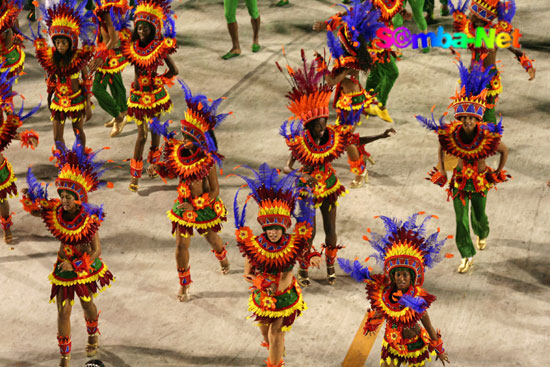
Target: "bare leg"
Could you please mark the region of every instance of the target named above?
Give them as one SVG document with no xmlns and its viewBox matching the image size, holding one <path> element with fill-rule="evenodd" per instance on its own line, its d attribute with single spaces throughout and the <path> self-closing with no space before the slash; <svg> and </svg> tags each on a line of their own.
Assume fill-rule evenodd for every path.
<svg viewBox="0 0 550 367">
<path fill-rule="evenodd" d="M 281 360 L 283 356 L 285 347 L 284 344 L 284 332 L 281 330 L 283 318 L 279 318 L 273 322 L 269 326 L 269 359 L 271 363 L 277 365 Z"/>
<path fill-rule="evenodd" d="M 62 290 L 60 290 L 57 295 L 56 300 L 57 300 L 58 318 L 58 335 L 61 336 L 71 337 L 71 328 L 70 319 L 72 307 L 69 301 L 67 300 L 64 306 L 61 301 L 62 295 Z M 60 366 L 64 367 L 69 365 L 69 359 L 62 358 L 60 362 Z M 67 355 L 70 359 L 70 354 Z"/>
<path fill-rule="evenodd" d="M 269 325 L 261 325 L 259 326 L 263 339 L 263 341 L 262 346 L 264 342 L 269 350 Z"/>
<path fill-rule="evenodd" d="M 91 299 L 88 303 L 80 298 L 81 305 L 83 309 L 85 320 L 97 320 L 98 316 L 97 308 Z M 88 344 L 86 348 L 87 355 L 90 357 L 94 355 L 97 350 L 98 346 L 98 336 L 96 332 L 95 335 L 88 334 Z"/>
<path fill-rule="evenodd" d="M 56 148 L 60 149 L 61 146 L 65 144 L 64 137 L 64 123 L 62 123 L 56 119 L 52 120 L 53 126 L 53 135 Z M 62 145 L 58 144 L 61 143 Z"/>
<path fill-rule="evenodd" d="M 297 280 L 299 285 L 303 288 L 307 287 L 310 285 L 310 281 L 308 272 L 308 268 L 309 264 L 304 264 L 300 263 L 300 266 L 298 272 L 298 276 Z M 312 221 L 313 223 L 313 229 L 311 237 L 308 239 L 309 247 L 310 249 L 313 245 L 313 241 L 315 237 L 316 233 L 316 216 L 314 216 Z"/>
<path fill-rule="evenodd" d="M 257 17 L 259 18 L 253 19 L 251 17 L 251 23 L 253 31 L 253 44 L 255 44 L 259 45 L 259 35 L 261 20 L 260 16 Z"/>
<path fill-rule="evenodd" d="M 225 251 L 222 239 L 215 231 L 209 230 L 205 236 L 207 241 L 208 241 L 215 253 L 220 254 Z M 222 271 L 226 275 L 229 270 L 229 262 L 226 256 L 224 255 L 223 260 L 219 260 Z"/>
<path fill-rule="evenodd" d="M 238 24 L 239 23 L 236 22 L 232 23 L 227 23 L 228 31 L 230 35 L 232 42 L 232 48 L 229 53 L 236 54 L 241 54 L 241 52 L 238 33 Z"/>
<path fill-rule="evenodd" d="M 332 285 L 336 282 L 335 267 L 336 254 L 338 250 L 337 246 L 336 223 L 336 204 L 331 204 L 325 200 L 321 206 L 321 212 L 323 220 L 323 225 L 325 233 L 325 253 L 327 272 L 327 279 L 329 284 Z"/>
<path fill-rule="evenodd" d="M 4 234 L 4 241 L 8 244 L 10 243 L 13 237 L 12 235 L 11 228 L 10 207 L 7 198 L 1 201 L 0 202 L 0 214 L 3 220 L 2 222 Z M 9 225 L 8 223 L 4 224 L 4 221 L 9 221 Z"/>
<path fill-rule="evenodd" d="M 85 121 L 85 116 L 81 116 L 80 118 L 73 120 L 73 121 L 72 125 L 75 136 L 79 135 L 79 137 L 82 147 L 86 148 L 86 136 L 83 129 L 84 119 Z"/>
<path fill-rule="evenodd" d="M 136 139 L 133 158 L 137 161 L 141 161 L 142 163 L 143 157 L 143 153 L 144 149 L 147 139 L 147 130 L 145 124 L 148 122 L 143 122 L 138 125 L 138 135 Z M 131 177 L 131 185 L 138 185 L 139 181 L 139 177 Z M 141 177 L 141 173 L 139 176 Z"/>
<path fill-rule="evenodd" d="M 191 241 L 191 236 L 186 237 L 180 236 L 182 235 L 178 227 L 176 230 L 176 251 L 175 256 L 178 269 L 183 269 L 187 270 L 189 267 L 189 248 Z M 188 290 L 190 285 L 180 285 L 180 290 L 178 294 L 178 297 L 180 301 L 188 300 Z"/>
</svg>

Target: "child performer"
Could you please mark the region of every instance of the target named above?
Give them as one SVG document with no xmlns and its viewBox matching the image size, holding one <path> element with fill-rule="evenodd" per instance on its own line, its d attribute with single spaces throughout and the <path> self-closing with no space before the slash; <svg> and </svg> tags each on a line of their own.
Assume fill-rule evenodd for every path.
<svg viewBox="0 0 550 367">
<path fill-rule="evenodd" d="M 362 110 L 339 115 L 339 126 L 326 125 L 329 114 L 328 106 L 331 93 L 330 87 L 323 82 L 323 77 L 327 72 L 318 66 L 318 59 L 308 65 L 302 50 L 303 69 L 294 70 L 289 65 L 288 68 L 292 89 L 287 95 L 290 101 L 288 108 L 294 115 L 291 122 L 286 120 L 281 127 L 280 132 L 291 152 L 290 157 L 285 168 L 285 173 L 290 173 L 296 160 L 303 164 L 300 170 L 302 187 L 309 187 L 312 191 L 304 190 L 303 195 L 313 195 L 315 207 L 319 207 L 322 215 L 325 235 L 325 252 L 327 268 L 327 279 L 330 285 L 335 284 L 336 278 L 334 264 L 338 250 L 336 230 L 336 207 L 338 198 L 347 191 L 338 179 L 332 166 L 331 162 L 339 157 L 351 142 L 358 145 L 363 145 L 376 140 L 389 137 L 396 130 L 388 129 L 382 134 L 370 137 L 361 137 L 353 133 L 353 126 L 361 118 Z M 308 263 L 301 263 L 298 275 L 298 280 L 302 286 L 309 286 Z M 315 220 L 314 228 L 310 243 L 314 240 L 316 229 Z M 278 68 L 282 73 L 282 68 L 277 64 Z"/>
<path fill-rule="evenodd" d="M 342 112 L 346 114 L 352 111 L 362 110 L 368 118 L 368 111 L 379 102 L 364 89 L 359 82 L 359 71 L 368 72 L 373 65 L 371 57 L 367 50 L 367 45 L 375 38 L 377 29 L 384 25 L 378 21 L 380 14 L 380 10 L 374 10 L 370 1 L 362 3 L 357 0 L 353 4 L 351 9 L 344 8 L 348 11 L 341 16 L 340 25 L 337 31 L 337 37 L 331 32 L 327 32 L 327 43 L 332 55 L 334 63 L 331 73 L 326 76 L 327 82 L 330 86 L 336 85 L 334 104 L 338 115 Z M 369 153 L 363 149 L 359 150 L 357 144 L 351 144 L 346 147 L 351 172 L 356 176 L 350 184 L 350 188 L 358 188 L 368 181 L 368 172 L 366 168 L 366 160 L 373 162 Z"/>
<path fill-rule="evenodd" d="M 286 176 L 279 175 L 278 171 L 263 163 L 257 171 L 252 170 L 254 178 L 242 176 L 251 192 L 248 197 L 254 199 L 259 207 L 257 219 L 264 232 L 257 236 L 253 235 L 252 229 L 245 225 L 247 203 L 241 212 L 237 204 L 239 190 L 235 197 L 234 209 L 237 245 L 245 258 L 245 280 L 254 285 L 249 300 L 249 311 L 253 312 L 264 339 L 261 345 L 267 347 L 269 356 L 266 361 L 267 367 L 280 367 L 284 365 L 282 358 L 285 350 L 284 342 L 285 332 L 290 330 L 295 320 L 307 308 L 292 270 L 296 261 L 305 262 L 318 268 L 321 261 L 320 253 L 308 251 L 310 247 L 308 242 L 313 230 L 311 221 L 315 212 L 311 197 L 302 197 L 300 193 L 302 189 L 297 185 L 298 176 L 293 172 Z M 292 225 L 291 219 L 293 215 L 297 222 L 293 231 L 289 232 Z"/>
<path fill-rule="evenodd" d="M 12 92 L 12 86 L 16 79 L 17 75 L 9 76 L 13 74 L 10 70 L 0 63 L 0 69 L 6 69 L 0 73 L 0 221 L 4 234 L 4 240 L 6 244 L 10 244 L 13 238 L 11 230 L 13 213 L 10 212 L 10 206 L 7 198 L 12 197 L 17 194 L 16 178 L 11 165 L 2 153 L 14 139 L 21 140 L 21 145 L 33 149 L 37 146 L 39 138 L 38 134 L 32 130 L 27 130 L 20 133 L 16 132 L 21 125 L 22 127 L 22 122 L 36 112 L 40 106 L 36 107 L 26 115 L 22 116 L 23 106 L 19 112 L 14 112 L 13 98 L 16 94 Z"/>
<path fill-rule="evenodd" d="M 88 335 L 87 356 L 94 356 L 98 348 L 98 321 L 99 313 L 92 299 L 106 286 L 110 286 L 113 276 L 101 259 L 101 246 L 98 233 L 99 228 L 104 219 L 103 209 L 88 203 L 88 194 L 107 184 L 98 180 L 104 172 L 103 163 L 95 160 L 97 152 L 86 153 L 77 135 L 77 139 L 71 150 L 62 146 L 54 153 L 58 161 L 59 174 L 55 182 L 60 199 L 48 199 L 47 188 L 37 181 L 30 168 L 27 176 L 28 190 L 24 190 L 23 208 L 34 216 L 40 216 L 48 229 L 60 243 L 57 260 L 52 273 L 49 277 L 52 284 L 51 301 L 56 300 L 58 312 L 58 340 L 61 356 L 60 367 L 68 366 L 71 355 L 71 327 L 70 318 L 76 292 L 82 306 Z"/>
<path fill-rule="evenodd" d="M 5 0 L 0 5 L 0 32 L 0 64 L 2 64 L 0 72 L 9 71 L 7 77 L 9 80 L 13 76 L 19 76 L 23 71 L 25 59 L 25 54 L 22 45 L 22 37 L 18 28 L 18 16 L 21 11 L 23 4 L 23 0 Z"/>
<path fill-rule="evenodd" d="M 38 61 L 47 74 L 48 100 L 53 126 L 53 132 L 55 144 L 59 149 L 64 143 L 63 131 L 66 119 L 71 119 L 74 133 L 79 135 L 80 143 L 85 146 L 86 138 L 83 128 L 84 121 L 91 119 L 91 81 L 88 77 L 86 66 L 92 57 L 95 49 L 93 38 L 87 33 L 95 30 L 95 24 L 92 19 L 93 13 L 85 9 L 86 2 L 79 2 L 75 0 L 60 0 L 59 2 L 47 7 L 41 3 L 40 8 L 49 33 L 55 47 L 49 47 L 46 39 L 42 37 L 39 21 L 37 32 L 32 34 Z M 82 48 L 78 48 L 79 36 L 82 41 Z"/>
<path fill-rule="evenodd" d="M 447 183 L 447 176 L 443 157 L 444 153 L 458 158 L 458 163 L 454 170 L 447 191 L 450 199 L 452 196 L 456 219 L 456 244 L 463 259 L 457 270 L 460 273 L 465 273 L 473 266 L 473 257 L 476 252 L 471 239 L 468 213 L 471 200 L 471 222 L 474 234 L 478 235 L 477 248 L 482 251 L 486 246 L 486 239 L 489 234 L 489 222 L 485 210 L 488 191 L 497 183 L 506 181 L 509 177 L 503 169 L 508 155 L 508 149 L 502 141 L 502 120 L 496 125 L 483 119 L 487 105 L 487 84 L 491 78 L 491 67 L 485 68 L 475 63 L 469 71 L 459 60 L 460 88 L 453 98 L 454 115 L 455 119 L 450 123 L 445 123 L 442 116 L 437 123 L 432 115 L 431 120 L 421 116 L 416 117 L 424 127 L 437 133 L 440 145 L 439 156 L 440 171 L 435 168 L 429 173 L 431 181 L 442 187 Z M 501 155 L 496 172 L 486 165 L 485 159 L 497 153 Z"/>
<path fill-rule="evenodd" d="M 216 163 L 220 164 L 224 157 L 219 154 L 214 130 L 229 114 L 216 114 L 217 109 L 223 98 L 210 102 L 206 96 L 199 94 L 193 96 L 187 85 L 180 80 L 188 108 L 181 122 L 182 140 L 174 139 L 174 133 L 167 133 L 168 122 L 161 126 L 156 118 L 151 125 L 151 132 L 165 136 L 164 159 L 153 164 L 148 169 L 149 174 L 157 173 L 162 177 L 179 177 L 178 199 L 171 210 L 166 213 L 172 222 L 172 232 L 176 237 L 176 261 L 180 284 L 178 298 L 181 302 L 190 300 L 189 289 L 191 281 L 189 261 L 189 248 L 194 229 L 208 241 L 214 254 L 220 263 L 222 273 L 227 274 L 229 270 L 226 247 L 218 234 L 222 227 L 222 222 L 226 221 L 226 209 L 219 195 L 220 190 L 216 170 Z"/>
<path fill-rule="evenodd" d="M 121 75 L 122 70 L 128 65 L 128 61 L 121 55 L 119 36 L 113 24 L 113 19 L 120 22 L 121 18 L 125 16 L 129 8 L 127 0 L 96 0 L 96 6 L 94 12 L 99 24 L 98 43 L 102 49 L 97 51 L 95 59 L 90 64 L 91 73 L 95 71 L 95 75 L 92 90 L 100 106 L 114 118 L 104 124 L 107 127 L 113 127 L 109 136 L 114 137 L 121 133 L 126 123 L 127 104 L 126 95 L 126 90 L 123 83 Z M 107 92 L 107 85 L 110 89 L 111 95 Z"/>
<path fill-rule="evenodd" d="M 172 107 L 172 103 L 165 85 L 171 83 L 171 79 L 178 74 L 178 69 L 169 55 L 176 52 L 176 34 L 174 20 L 172 19 L 171 0 L 138 0 L 135 9 L 133 34 L 128 30 L 125 23 L 121 35 L 121 48 L 123 56 L 135 67 L 135 76 L 130 91 L 130 96 L 128 100 L 128 108 L 127 119 L 136 121 L 138 128 L 138 135 L 135 145 L 133 157 L 130 164 L 131 180 L 129 191 L 137 192 L 139 180 L 142 176 L 143 164 L 143 152 L 147 138 L 147 125 L 152 119 L 170 111 Z M 161 153 L 159 146 L 160 137 L 152 132 L 152 140 L 147 162 L 153 164 L 159 161 Z M 162 75 L 158 75 L 156 70 L 165 63 L 169 70 Z"/>
<path fill-rule="evenodd" d="M 465 16 L 465 11 L 468 4 L 467 0 L 462 4 L 460 0 L 456 9 L 451 0 L 449 0 L 449 4 L 454 20 L 453 26 L 456 32 L 466 33 L 470 37 L 475 37 L 476 28 L 481 27 L 488 33 L 493 29 L 497 35 L 502 33 L 509 34 L 511 40 L 514 33 L 519 32 L 519 30 L 513 28 L 511 23 L 516 11 L 515 0 L 471 0 L 469 17 Z M 472 53 L 471 64 L 478 63 L 482 63 L 484 69 L 488 68 L 492 77 L 490 81 L 487 85 L 487 106 L 483 120 L 484 121 L 496 124 L 497 120 L 495 110 L 499 95 L 502 91 L 502 87 L 500 73 L 496 66 L 498 47 L 489 48 L 485 43 L 482 47 L 477 48 L 468 43 L 468 48 Z M 534 60 L 529 59 L 525 53 L 517 48 L 513 47 L 506 48 L 514 54 L 521 65 L 529 75 L 529 81 L 533 80 L 535 76 Z"/>
<path fill-rule="evenodd" d="M 387 367 L 405 365 L 416 367 L 425 366 L 426 360 L 431 361 L 430 352 L 445 365 L 445 362 L 450 363 L 443 346 L 440 331 L 435 332 L 426 309 L 437 299 L 422 288 L 425 269 L 430 268 L 441 259 L 440 251 L 446 239 L 438 240 L 439 231 L 427 236 L 425 225 L 432 216 L 427 216 L 420 225 L 416 224 L 418 213 L 411 216 L 404 222 L 381 216 L 386 229 L 386 234 L 369 232 L 367 239 L 376 252 L 372 255 L 383 268 L 383 274 L 371 274 L 367 266 L 363 267 L 357 259 L 352 263 L 348 260 L 339 258 L 338 262 L 341 268 L 357 281 L 366 283 L 367 297 L 373 309 L 368 311 L 368 318 L 364 328 L 365 335 L 376 331 L 380 325 L 386 321 L 386 327 L 382 344 L 380 366 Z M 420 320 L 425 328 L 417 325 Z"/>
</svg>

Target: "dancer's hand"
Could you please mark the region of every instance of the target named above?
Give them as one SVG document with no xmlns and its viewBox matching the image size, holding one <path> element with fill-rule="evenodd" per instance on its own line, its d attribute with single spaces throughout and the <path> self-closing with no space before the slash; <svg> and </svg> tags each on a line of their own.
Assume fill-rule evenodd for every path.
<svg viewBox="0 0 550 367">
<path fill-rule="evenodd" d="M 88 65 L 89 73 L 94 73 L 97 69 L 97 68 L 103 64 L 103 60 L 100 58 L 96 58 L 92 60 L 91 60 L 89 64 Z"/>
<path fill-rule="evenodd" d="M 317 184 L 317 180 L 315 178 L 308 174 L 303 174 L 302 177 L 306 184 L 308 186 L 312 188 Z"/>
<path fill-rule="evenodd" d="M 313 30 L 319 32 L 325 30 L 326 30 L 326 26 L 325 22 L 321 21 L 317 21 L 313 24 L 312 29 Z"/>
<path fill-rule="evenodd" d="M 159 167 L 158 164 L 152 164 L 148 166 L 147 171 L 147 172 L 149 176 L 154 176 Z"/>
<path fill-rule="evenodd" d="M 322 259 L 321 258 L 320 256 L 313 256 L 310 260 L 310 267 L 314 267 L 319 269 L 321 264 Z"/>
<path fill-rule="evenodd" d="M 446 353 L 444 352 L 436 356 L 436 360 L 438 359 L 442 361 L 443 366 L 445 366 L 445 362 L 450 363 L 449 359 Z"/>
<path fill-rule="evenodd" d="M 58 268 L 63 271 L 74 271 L 74 269 L 72 265 L 69 261 L 65 260 L 60 264 L 59 263 Z"/>
<path fill-rule="evenodd" d="M 193 211 L 194 209 L 191 203 L 187 202 L 183 202 L 177 206 L 178 209 L 188 211 Z"/>
<path fill-rule="evenodd" d="M 387 138 L 395 134 L 396 134 L 396 130 L 392 128 L 389 129 L 385 130 L 383 134 L 382 133 L 383 137 L 383 138 Z"/>
<path fill-rule="evenodd" d="M 254 283 L 255 276 L 254 275 L 249 273 L 250 274 L 244 274 L 243 276 L 246 282 L 248 282 L 252 284 Z"/>
</svg>

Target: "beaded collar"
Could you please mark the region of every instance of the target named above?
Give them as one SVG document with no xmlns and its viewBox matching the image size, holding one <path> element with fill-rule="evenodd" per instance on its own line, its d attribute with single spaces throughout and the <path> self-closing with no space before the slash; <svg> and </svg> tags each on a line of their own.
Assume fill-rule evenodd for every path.
<svg viewBox="0 0 550 367">
<path fill-rule="evenodd" d="M 172 139 L 166 143 L 164 149 L 165 161 L 169 170 L 173 172 L 184 180 L 198 181 L 203 179 L 208 176 L 212 167 L 215 165 L 216 161 L 210 156 L 205 155 L 201 149 L 197 149 L 190 155 L 185 154 L 190 151 L 186 149 L 185 150 L 184 141 Z"/>
<path fill-rule="evenodd" d="M 476 130 L 475 135 L 470 143 L 464 142 L 461 136 L 462 126 L 462 121 L 455 120 L 447 125 L 445 129 L 438 130 L 439 141 L 444 151 L 449 154 L 467 161 L 474 161 L 484 159 L 495 154 L 501 139 L 501 135 L 497 132 L 491 132 L 483 127 L 484 124 L 478 124 Z"/>
<path fill-rule="evenodd" d="M 78 213 L 73 220 L 69 221 L 63 219 L 63 208 L 59 200 L 57 198 L 51 209 L 42 211 L 42 218 L 48 230 L 60 241 L 65 244 L 74 245 L 89 243 L 99 228 L 101 221 L 96 215 L 88 215 L 83 206 L 81 205 Z"/>
</svg>

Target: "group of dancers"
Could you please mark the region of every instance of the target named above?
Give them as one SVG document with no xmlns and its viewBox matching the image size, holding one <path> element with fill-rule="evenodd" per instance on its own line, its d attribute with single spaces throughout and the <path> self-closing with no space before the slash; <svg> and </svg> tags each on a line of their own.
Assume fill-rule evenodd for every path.
<svg viewBox="0 0 550 367">
<path fill-rule="evenodd" d="M 47 27 L 47 38 L 40 25 L 28 35 L 20 31 L 17 19 L 24 0 L 6 0 L 1 4 L 0 131 L 0 152 L 14 139 L 21 139 L 21 145 L 33 148 L 39 143 L 38 133 L 17 130 L 39 107 L 26 114 L 15 106 L 18 95 L 12 88 L 22 73 L 25 57 L 22 45 L 26 38 L 34 44 L 37 59 L 45 71 L 55 146 L 52 152 L 58 173 L 55 183 L 59 198 L 48 198 L 48 186 L 40 183 L 29 169 L 21 201 L 26 212 L 39 217 L 61 245 L 50 279 L 52 286 L 50 298 L 58 307 L 58 343 L 61 355 L 60 366 L 68 366 L 71 354 L 71 310 L 76 295 L 83 307 L 88 338 L 86 354 L 93 357 L 99 348 L 99 313 L 92 299 L 114 280 L 112 274 L 101 258 L 99 228 L 105 218 L 103 207 L 88 203 L 88 193 L 113 184 L 101 180 L 106 164 L 97 158 L 99 152 L 87 147 L 83 122 L 91 117 L 91 96 L 111 115 L 112 137 L 120 133 L 127 121 L 134 120 L 139 130 L 130 165 L 130 191 L 137 191 L 143 171 L 143 152 L 149 131 L 152 135 L 146 170 L 149 175 L 178 180 L 177 200 L 167 213 L 176 239 L 176 260 L 179 285 L 178 300 L 190 301 L 191 271 L 188 247 L 195 232 L 207 239 L 224 275 L 229 272 L 228 249 L 219 235 L 228 212 L 220 196 L 217 169 L 222 160 L 214 132 L 228 115 L 217 111 L 224 98 L 214 99 L 191 91 L 184 81 L 178 80 L 188 106 L 181 120 L 181 136 L 159 118 L 173 108 L 166 86 L 173 84 L 179 70 L 170 55 L 176 52 L 176 32 L 170 0 L 138 0 L 133 8 L 124 0 L 97 0 L 93 12 L 75 0 L 59 0 L 40 6 L 41 19 Z M 441 239 L 439 231 L 427 234 L 428 215 L 418 224 L 419 212 L 402 221 L 382 215 L 386 232 L 366 234 L 383 273 L 374 275 L 366 264 L 337 257 L 339 249 L 336 227 L 337 203 L 346 190 L 331 163 L 347 152 L 350 170 L 355 176 L 349 187 L 360 188 L 367 179 L 367 163 L 371 158 L 364 145 L 397 133 L 392 127 L 375 136 L 361 136 L 354 130 L 369 114 L 391 122 L 386 100 L 398 74 L 395 51 L 378 47 L 375 31 L 384 26 L 392 27 L 392 19 L 403 11 L 402 0 L 356 0 L 325 22 L 315 22 L 314 29 L 327 31 L 328 56 L 301 50 L 301 65 L 276 65 L 290 84 L 287 107 L 291 114 L 279 129 L 291 153 L 282 172 L 265 164 L 240 175 L 245 185 L 236 193 L 233 204 L 236 244 L 245 259 L 245 280 L 251 284 L 249 307 L 260 327 L 263 345 L 268 351 L 267 366 L 283 366 L 284 334 L 306 308 L 301 289 L 310 285 L 308 267 L 321 265 L 324 252 L 328 284 L 336 284 L 336 263 L 357 281 L 364 281 L 371 306 L 364 329 L 365 334 L 374 332 L 386 321 L 380 364 L 384 366 L 398 365 L 423 366 L 432 354 L 444 364 L 449 361 L 439 332 L 432 326 L 426 310 L 436 298 L 423 289 L 424 273 L 442 258 L 440 250 L 447 238 Z M 485 211 L 488 190 L 511 177 L 504 171 L 508 150 L 502 140 L 502 117 L 498 123 L 494 110 L 501 88 L 494 49 L 472 48 L 471 64 L 467 67 L 458 59 L 459 85 L 453 98 L 454 119 L 450 122 L 432 117 L 416 116 L 422 126 L 437 133 L 440 144 L 439 165 L 429 172 L 429 180 L 442 187 L 446 185 L 456 213 L 456 243 L 462 258 L 458 273 L 469 272 L 476 252 L 470 233 L 469 210 L 478 250 L 486 249 L 490 226 Z M 473 33 L 478 26 L 511 33 L 515 7 L 514 0 L 471 0 L 471 4 L 449 5 L 457 32 Z M 18 192 L 10 163 L 0 154 L 0 211 L 5 243 L 12 242 L 12 217 L 7 199 Z M 257 218 L 262 231 L 257 234 L 245 222 L 250 198 L 258 204 Z M 316 209 L 320 209 L 325 237 L 320 253 L 312 244 L 317 231 Z M 120 73 L 127 65 L 134 65 L 135 74 L 128 100 Z M 522 51 L 512 50 L 532 80 L 536 74 L 533 63 Z M 76 142 L 68 149 L 63 138 L 64 125 L 71 120 Z M 495 171 L 485 163 L 485 159 L 498 153 L 501 159 Z M 366 89 L 359 83 L 359 72 L 368 73 Z M 337 121 L 329 123 L 331 97 Z M 238 194 L 241 190 L 248 192 L 244 205 Z M 164 74 L 157 73 L 162 64 L 169 68 Z M 298 264 L 298 277 L 292 270 Z M 454 171 L 448 180 L 447 170 Z"/>
</svg>

